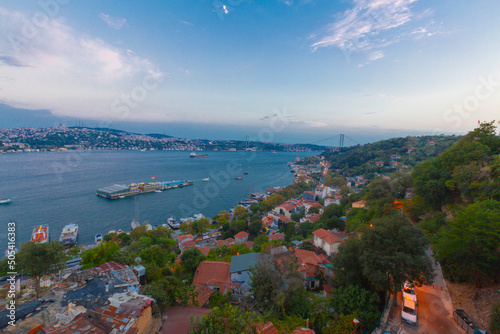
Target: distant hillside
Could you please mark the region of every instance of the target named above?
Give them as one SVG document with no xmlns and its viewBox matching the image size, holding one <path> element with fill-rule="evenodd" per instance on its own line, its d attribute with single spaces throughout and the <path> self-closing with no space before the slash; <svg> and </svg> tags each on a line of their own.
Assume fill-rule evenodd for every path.
<svg viewBox="0 0 500 334">
<path fill-rule="evenodd" d="M 462 137 L 458 136 L 442 136 L 429 136 L 398 138 L 394 138 L 373 143 L 342 148 L 323 152 L 321 155 L 332 164 L 330 168 L 340 170 L 340 173 L 345 173 L 349 175 L 367 174 L 375 172 L 394 171 L 395 167 L 391 167 L 391 161 L 398 161 L 398 168 L 404 165 L 410 167 L 414 166 L 420 162 L 430 158 L 438 156 Z M 383 163 L 382 167 L 375 166 L 377 162 Z"/>
</svg>

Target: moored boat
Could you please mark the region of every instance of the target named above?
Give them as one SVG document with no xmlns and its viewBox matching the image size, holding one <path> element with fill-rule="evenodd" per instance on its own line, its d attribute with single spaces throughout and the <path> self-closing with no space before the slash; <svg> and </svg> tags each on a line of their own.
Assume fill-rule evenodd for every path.
<svg viewBox="0 0 500 334">
<path fill-rule="evenodd" d="M 95 242 L 98 246 L 99 245 L 103 242 L 103 236 L 100 234 L 96 234 L 95 237 Z"/>
<path fill-rule="evenodd" d="M 48 225 L 42 225 L 38 226 L 35 226 L 33 230 L 31 238 L 31 242 L 44 243 L 48 242 L 49 240 L 49 229 Z"/>
<path fill-rule="evenodd" d="M 180 226 L 180 224 L 172 217 L 171 217 L 167 219 L 167 224 L 170 228 L 174 229 L 178 229 Z"/>
<path fill-rule="evenodd" d="M 75 245 L 78 234 L 78 225 L 76 224 L 71 223 L 63 227 L 62 233 L 61 234 L 59 240 L 63 245 L 68 246 L 70 247 Z"/>
</svg>

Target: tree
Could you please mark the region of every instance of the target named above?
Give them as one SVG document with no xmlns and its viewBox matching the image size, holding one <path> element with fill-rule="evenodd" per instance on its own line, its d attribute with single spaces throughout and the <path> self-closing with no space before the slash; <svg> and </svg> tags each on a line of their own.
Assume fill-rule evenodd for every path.
<svg viewBox="0 0 500 334">
<path fill-rule="evenodd" d="M 194 286 L 187 285 L 175 276 L 169 275 L 153 281 L 153 282 L 141 288 L 141 293 L 150 296 L 155 299 L 160 308 L 164 310 L 168 307 L 179 304 L 184 305 L 194 305 L 196 295 Z"/>
<path fill-rule="evenodd" d="M 405 218 L 397 213 L 374 222 L 372 227 L 365 227 L 363 234 L 360 239 L 351 239 L 339 247 L 339 253 L 333 258 L 333 265 L 339 269 L 336 273 L 336 284 L 343 285 L 355 284 L 368 289 L 373 289 L 381 293 L 388 291 L 394 294 L 402 288 L 404 282 L 409 281 L 430 284 L 433 279 L 433 272 L 431 260 L 425 253 L 429 243 L 421 229 L 415 227 Z"/>
<path fill-rule="evenodd" d="M 244 219 L 248 217 L 248 213 L 246 209 L 242 206 L 238 205 L 234 210 L 233 217 L 234 220 L 240 220 Z"/>
<path fill-rule="evenodd" d="M 286 242 L 290 242 L 291 240 L 295 235 L 295 222 L 290 222 L 287 224 L 287 228 L 285 234 L 285 240 Z"/>
<path fill-rule="evenodd" d="M 167 257 L 168 251 L 164 248 L 161 247 L 157 245 L 154 245 L 149 247 L 142 250 L 140 254 L 141 260 L 142 258 L 145 263 L 156 263 L 157 266 L 161 268 L 165 266 L 167 261 Z"/>
<path fill-rule="evenodd" d="M 114 254 L 121 250 L 118 242 L 114 241 L 109 242 L 104 242 L 99 246 L 92 249 L 87 250 L 82 253 L 82 268 L 85 269 L 93 268 L 109 261 L 114 261 Z"/>
<path fill-rule="evenodd" d="M 259 218 L 258 220 L 252 221 L 249 226 L 249 234 L 255 236 L 259 234 L 259 233 L 262 229 L 263 225 L 261 220 Z"/>
<path fill-rule="evenodd" d="M 237 307 L 227 303 L 222 308 L 214 307 L 210 313 L 204 315 L 201 320 L 199 319 L 191 319 L 191 327 L 189 333 L 194 334 L 206 334 L 204 333 L 219 334 L 238 333 L 245 334 L 256 333 L 257 317 L 252 313 L 248 312 L 244 312 Z"/>
<path fill-rule="evenodd" d="M 208 218 L 204 217 L 194 221 L 193 220 L 189 220 L 181 224 L 180 229 L 182 233 L 199 234 L 207 231 L 210 227 L 210 222 Z"/>
<path fill-rule="evenodd" d="M 314 251 L 314 249 L 313 244 L 309 241 L 305 241 L 303 242 L 299 245 L 299 249 L 305 250 Z"/>
<path fill-rule="evenodd" d="M 268 243 L 269 243 L 269 239 L 267 235 L 263 234 L 259 234 L 253 241 L 253 246 L 252 248 L 254 252 L 261 252 L 261 250 L 262 246 Z"/>
<path fill-rule="evenodd" d="M 309 299 L 305 298 L 305 289 L 302 280 L 302 276 L 298 271 L 298 265 L 295 257 L 283 257 L 280 264 L 273 258 L 269 256 L 261 256 L 253 268 L 250 269 L 250 275 L 252 280 L 250 289 L 258 306 L 264 310 L 283 314 L 307 316 L 310 311 L 308 303 L 310 303 Z"/>
<path fill-rule="evenodd" d="M 457 213 L 455 219 L 442 227 L 436 238 L 435 248 L 437 258 L 440 262 L 445 273 L 453 280 L 474 282 L 477 288 L 483 287 L 483 282 L 498 278 L 500 273 L 500 252 L 498 246 L 500 242 L 500 202 L 493 200 L 487 200 L 469 205 Z"/>
<path fill-rule="evenodd" d="M 39 298 L 41 294 L 40 281 L 43 276 L 55 273 L 65 267 L 66 256 L 65 255 L 64 248 L 61 243 L 54 241 L 47 243 L 37 243 L 29 242 L 21 244 L 21 250 L 16 255 L 18 270 L 26 274 L 35 281 L 35 285 L 36 297 Z"/>
<path fill-rule="evenodd" d="M 357 314 L 364 328 L 367 330 L 373 327 L 380 314 L 378 307 L 380 301 L 378 293 L 366 290 L 358 286 L 352 285 L 344 286 L 335 289 L 334 296 L 332 302 L 333 307 L 336 312 L 344 315 Z"/>
<path fill-rule="evenodd" d="M 185 251 L 181 254 L 181 259 L 180 257 L 182 267 L 184 272 L 192 279 L 197 268 L 200 263 L 205 260 L 206 257 L 204 256 L 198 248 L 193 248 Z"/>
</svg>

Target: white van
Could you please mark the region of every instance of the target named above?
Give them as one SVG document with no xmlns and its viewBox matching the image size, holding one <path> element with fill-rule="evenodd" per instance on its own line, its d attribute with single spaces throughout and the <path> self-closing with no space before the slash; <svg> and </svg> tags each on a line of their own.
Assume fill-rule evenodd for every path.
<svg viewBox="0 0 500 334">
<path fill-rule="evenodd" d="M 416 325 L 417 323 L 418 317 L 416 309 L 416 305 L 414 301 L 410 299 L 404 298 L 403 299 L 402 316 L 402 320 L 412 325 Z"/>
</svg>

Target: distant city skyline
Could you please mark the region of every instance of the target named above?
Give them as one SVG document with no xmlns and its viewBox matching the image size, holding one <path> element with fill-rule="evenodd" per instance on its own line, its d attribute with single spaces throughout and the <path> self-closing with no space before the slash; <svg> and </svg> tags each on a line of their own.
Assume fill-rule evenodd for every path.
<svg viewBox="0 0 500 334">
<path fill-rule="evenodd" d="M 49 126 L 60 121 L 74 127 L 80 121 L 91 127 L 103 126 L 141 133 L 159 133 L 188 138 L 229 139 L 244 140 L 246 135 L 261 141 L 330 144 L 322 141 L 344 132 L 355 143 L 364 143 L 396 136 L 463 133 L 473 129 L 479 121 L 499 120 L 500 92 L 499 23 L 500 2 L 484 0 L 471 2 L 416 0 L 361 0 L 341 1 L 289 0 L 253 1 L 229 0 L 184 2 L 152 1 L 137 3 L 47 0 L 1 3 L 0 9 L 0 127 Z"/>
</svg>

